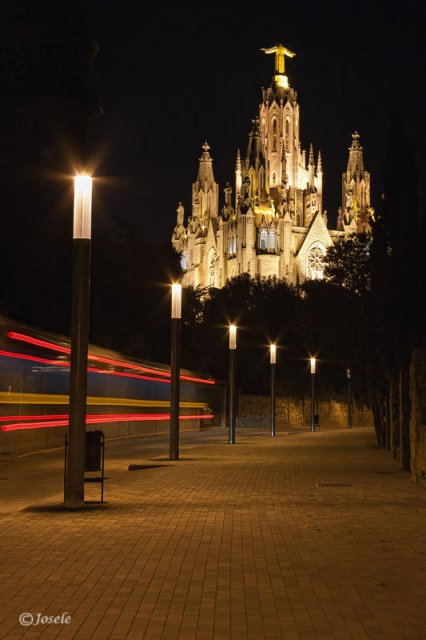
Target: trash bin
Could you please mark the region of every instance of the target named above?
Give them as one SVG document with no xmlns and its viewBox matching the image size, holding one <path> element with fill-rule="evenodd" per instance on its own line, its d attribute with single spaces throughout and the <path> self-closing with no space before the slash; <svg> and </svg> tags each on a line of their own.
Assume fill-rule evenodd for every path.
<svg viewBox="0 0 426 640">
<path fill-rule="evenodd" d="M 211 427 L 213 422 L 213 418 L 208 417 L 210 418 L 201 418 L 200 421 L 200 429 L 208 428 Z M 206 407 L 208 408 L 203 409 L 201 415 L 213 415 L 213 411 L 210 407 Z"/>
<path fill-rule="evenodd" d="M 85 463 L 85 471 L 98 471 L 102 470 L 101 458 L 101 454 L 103 443 L 104 432 L 99 430 L 86 432 L 86 440 Z"/>
<path fill-rule="evenodd" d="M 319 422 L 320 424 L 319 418 L 320 418 L 319 414 L 314 414 L 314 422 L 315 428 L 319 427 Z"/>
</svg>

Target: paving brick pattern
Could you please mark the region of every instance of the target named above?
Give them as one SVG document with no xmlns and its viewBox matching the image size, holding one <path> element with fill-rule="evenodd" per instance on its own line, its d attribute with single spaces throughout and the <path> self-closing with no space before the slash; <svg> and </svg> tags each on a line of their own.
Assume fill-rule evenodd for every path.
<svg viewBox="0 0 426 640">
<path fill-rule="evenodd" d="M 359 640 L 426 639 L 426 546 L 425 523 L 426 492 L 400 470 L 387 451 L 377 449 L 371 429 L 323 429 L 319 432 L 280 433 L 273 439 L 257 429 L 240 429 L 236 445 L 228 445 L 225 429 L 182 435 L 180 462 L 167 461 L 167 440 L 141 438 L 107 444 L 105 505 L 90 504 L 82 513 L 62 510 L 62 452 L 40 454 L 0 463 L 0 639 L 56 638 L 86 640 L 203 640 L 212 639 Z M 24 612 L 54 616 L 69 613 L 71 623 L 20 625 L 18 617 Z M 86 498 L 96 500 L 100 487 L 89 485 Z M 152 465 L 137 471 L 126 470 L 131 463 Z"/>
</svg>

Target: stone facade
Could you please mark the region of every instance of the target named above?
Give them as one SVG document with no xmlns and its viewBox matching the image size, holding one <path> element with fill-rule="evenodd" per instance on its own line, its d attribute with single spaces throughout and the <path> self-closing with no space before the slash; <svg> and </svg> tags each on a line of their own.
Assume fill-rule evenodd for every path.
<svg viewBox="0 0 426 640">
<path fill-rule="evenodd" d="M 276 428 L 286 428 L 309 427 L 311 419 L 311 407 L 310 398 L 300 398 L 284 396 L 278 396 L 276 400 Z M 238 422 L 240 426 L 256 426 L 269 425 L 270 415 L 270 396 L 244 395 L 240 397 Z M 339 428 L 347 427 L 348 411 L 347 402 L 330 399 L 331 400 L 320 400 L 318 404 L 318 412 L 321 425 Z M 363 405 L 352 404 L 352 427 L 367 426 L 373 427 L 373 416 L 371 410 Z"/>
<path fill-rule="evenodd" d="M 300 109 L 296 92 L 290 85 L 284 71 L 284 59 L 294 55 L 281 45 L 264 51 L 275 54 L 275 72 L 270 88 L 262 90 L 262 99 L 257 116 L 253 119 L 245 159 L 237 150 L 234 189 L 227 183 L 224 190 L 224 205 L 219 208 L 219 187 L 214 178 L 213 162 L 207 142 L 203 145 L 197 178 L 192 187 L 192 213 L 186 221 L 184 207 L 179 203 L 172 241 L 175 250 L 180 253 L 183 270 L 183 285 L 197 287 L 222 287 L 228 279 L 246 273 L 254 277 L 266 278 L 275 277 L 292 285 L 311 279 L 323 278 L 323 256 L 335 240 L 349 234 L 369 230 L 370 209 L 370 175 L 364 168 L 363 150 L 359 142 L 359 134 L 355 131 L 349 153 L 347 169 L 342 178 L 342 206 L 339 210 L 337 230 L 329 230 L 327 226 L 327 212 L 323 210 L 323 167 L 320 151 L 316 158 L 311 144 L 308 155 L 301 147 L 300 134 Z"/>
</svg>

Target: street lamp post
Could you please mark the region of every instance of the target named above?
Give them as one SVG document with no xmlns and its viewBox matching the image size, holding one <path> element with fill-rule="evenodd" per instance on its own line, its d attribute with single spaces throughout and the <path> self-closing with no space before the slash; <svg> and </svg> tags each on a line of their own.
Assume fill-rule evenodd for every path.
<svg viewBox="0 0 426 640">
<path fill-rule="evenodd" d="M 276 345 L 271 343 L 270 348 L 270 363 L 271 395 L 271 411 L 270 432 L 270 436 L 273 437 L 276 435 L 275 428 L 275 378 L 276 356 Z"/>
<path fill-rule="evenodd" d="M 347 368 L 346 373 L 347 371 L 348 393 L 348 417 L 347 426 L 349 429 L 352 428 L 352 399 L 351 378 L 351 372 L 350 368 Z"/>
<path fill-rule="evenodd" d="M 91 239 L 92 178 L 87 175 L 77 175 L 74 179 L 73 247 L 72 313 L 71 334 L 68 447 L 67 452 L 67 471 L 64 496 L 65 508 L 76 509 L 84 507 L 84 478 L 85 456 L 88 342 L 89 336 L 90 265 Z"/>
<path fill-rule="evenodd" d="M 237 338 L 237 329 L 236 325 L 232 324 L 229 327 L 229 444 L 235 444 L 236 420 L 236 360 Z"/>
<path fill-rule="evenodd" d="M 172 287 L 171 322 L 171 388 L 170 411 L 170 432 L 169 455 L 170 460 L 179 460 L 179 415 L 180 393 L 180 366 L 181 344 L 181 310 L 182 288 L 180 284 L 174 283 Z"/>
<path fill-rule="evenodd" d="M 316 364 L 316 360 L 315 356 L 310 358 L 311 370 L 311 432 L 314 432 L 316 430 L 315 423 L 315 384 Z"/>
</svg>

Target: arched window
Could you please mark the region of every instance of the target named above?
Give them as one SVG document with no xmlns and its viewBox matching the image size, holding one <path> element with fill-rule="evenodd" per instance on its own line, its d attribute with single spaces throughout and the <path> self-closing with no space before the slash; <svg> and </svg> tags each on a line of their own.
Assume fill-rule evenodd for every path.
<svg viewBox="0 0 426 640">
<path fill-rule="evenodd" d="M 267 250 L 268 234 L 266 229 L 264 228 L 262 228 L 260 232 L 260 243 L 259 241 L 260 249 L 263 250 Z"/>
<path fill-rule="evenodd" d="M 272 177 L 272 182 L 275 186 L 276 182 L 276 174 L 277 173 L 273 172 Z"/>
<path fill-rule="evenodd" d="M 270 250 L 275 251 L 276 247 L 276 233 L 275 229 L 271 229 L 270 228 L 268 236 L 269 235 L 268 243 L 269 247 Z"/>
<path fill-rule="evenodd" d="M 276 118 L 274 118 L 272 124 L 272 151 L 277 151 L 277 122 Z"/>
<path fill-rule="evenodd" d="M 285 142 L 286 150 L 289 150 L 289 145 L 290 125 L 290 120 L 288 116 L 286 117 L 285 128 Z"/>
</svg>

